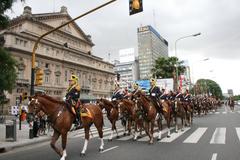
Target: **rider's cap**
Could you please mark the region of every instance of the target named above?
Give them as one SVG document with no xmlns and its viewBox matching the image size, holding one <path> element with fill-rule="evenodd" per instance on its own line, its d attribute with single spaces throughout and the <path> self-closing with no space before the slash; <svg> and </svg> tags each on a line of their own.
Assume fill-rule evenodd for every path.
<svg viewBox="0 0 240 160">
<path fill-rule="evenodd" d="M 155 84 L 156 83 L 156 79 L 152 78 L 151 77 L 150 82 L 151 82 Z"/>
<path fill-rule="evenodd" d="M 71 79 L 70 77 L 69 81 L 73 81 L 77 82 L 78 81 L 78 77 L 75 75 L 71 75 Z"/>
</svg>

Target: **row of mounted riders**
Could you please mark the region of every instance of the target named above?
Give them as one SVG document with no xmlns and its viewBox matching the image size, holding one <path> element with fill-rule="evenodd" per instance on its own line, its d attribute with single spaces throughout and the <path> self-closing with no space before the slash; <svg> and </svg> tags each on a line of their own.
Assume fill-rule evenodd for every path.
<svg viewBox="0 0 240 160">
<path fill-rule="evenodd" d="M 213 109 L 216 110 L 218 105 L 220 105 L 220 101 L 212 97 L 196 97 L 185 99 L 186 95 L 176 94 L 173 93 L 172 96 L 165 99 L 161 99 L 154 96 L 148 96 L 140 90 L 136 90 L 133 94 L 126 98 L 110 101 L 106 99 L 99 99 L 96 104 L 81 104 L 81 111 L 87 116 L 81 116 L 81 122 L 84 128 L 85 134 L 85 139 L 84 146 L 81 152 L 81 155 L 85 155 L 89 139 L 89 133 L 91 125 L 94 124 L 98 132 L 101 143 L 99 150 L 103 151 L 104 146 L 103 135 L 103 128 L 104 124 L 103 119 L 103 108 L 107 113 L 107 117 L 112 125 L 112 131 L 108 140 L 112 140 L 114 131 L 116 131 L 118 138 L 118 133 L 116 125 L 116 121 L 121 119 L 122 123 L 125 128 L 124 133 L 133 134 L 133 140 L 137 139 L 143 129 L 150 138 L 149 143 L 152 144 L 154 140 L 153 134 L 155 123 L 158 127 L 158 140 L 162 138 L 162 120 L 165 119 L 167 123 L 168 132 L 167 137 L 170 137 L 170 126 L 172 121 L 175 120 L 176 131 L 178 131 L 177 119 L 180 118 L 182 122 L 181 129 L 184 129 L 185 124 L 191 125 L 194 112 L 200 113 L 202 112 L 206 114 L 209 110 Z M 64 160 L 67 154 L 66 153 L 67 133 L 71 128 L 74 121 L 75 117 L 68 108 L 65 102 L 57 100 L 49 96 L 39 94 L 31 97 L 28 106 L 28 118 L 33 119 L 41 111 L 45 113 L 49 117 L 54 131 L 51 142 L 51 147 L 61 156 L 61 160 Z M 61 135 L 62 139 L 62 150 L 55 146 L 56 142 Z"/>
</svg>

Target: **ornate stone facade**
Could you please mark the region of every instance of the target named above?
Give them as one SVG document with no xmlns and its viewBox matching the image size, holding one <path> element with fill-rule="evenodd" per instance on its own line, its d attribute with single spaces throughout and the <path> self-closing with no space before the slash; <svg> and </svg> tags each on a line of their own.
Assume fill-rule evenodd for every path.
<svg viewBox="0 0 240 160">
<path fill-rule="evenodd" d="M 114 75 L 113 64 L 103 61 L 103 59 L 96 56 L 92 55 L 92 48 L 94 45 L 91 40 L 91 36 L 85 34 L 77 24 L 73 22 L 65 27 L 48 35 L 40 41 L 36 54 L 36 67 L 44 69 L 43 85 L 35 88 L 37 90 L 43 90 L 51 96 L 60 98 L 64 97 L 66 89 L 68 85 L 68 79 L 72 73 L 76 74 L 79 78 L 79 82 L 81 86 L 81 99 L 89 99 L 103 97 L 109 97 L 111 94 L 114 87 Z M 66 7 L 62 7 L 60 12 L 37 14 L 32 14 L 30 7 L 25 7 L 22 15 L 12 20 L 8 29 L 0 32 L 0 33 L 4 35 L 5 41 L 5 46 L 16 59 L 18 62 L 18 77 L 16 83 L 16 87 L 8 97 L 10 100 L 8 106 L 16 105 L 16 101 L 22 92 L 28 92 L 28 96 L 30 89 L 31 67 L 31 57 L 34 44 L 37 38 L 48 31 L 72 19 L 68 14 Z"/>
</svg>

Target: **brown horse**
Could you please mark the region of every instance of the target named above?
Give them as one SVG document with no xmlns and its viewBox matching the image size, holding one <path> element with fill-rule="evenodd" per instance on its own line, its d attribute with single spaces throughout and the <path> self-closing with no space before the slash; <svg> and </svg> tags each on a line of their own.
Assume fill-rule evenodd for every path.
<svg viewBox="0 0 240 160">
<path fill-rule="evenodd" d="M 118 109 L 116 105 L 117 104 L 114 104 L 110 101 L 106 99 L 100 98 L 102 99 L 97 100 L 97 104 L 102 108 L 100 109 L 105 109 L 107 113 L 107 118 L 108 118 L 112 125 L 112 131 L 110 136 L 108 140 L 111 141 L 113 137 L 113 134 L 114 130 L 115 130 L 117 134 L 117 138 L 119 138 L 118 132 L 116 126 L 116 121 L 118 120 L 119 116 Z"/>
<path fill-rule="evenodd" d="M 125 123 L 125 126 L 124 135 L 126 135 L 126 130 L 128 130 L 128 134 L 129 136 L 132 132 L 131 131 L 132 125 L 134 125 L 134 133 L 135 131 L 134 139 L 132 140 L 136 140 L 138 136 L 138 128 L 140 131 L 140 135 L 142 132 L 142 125 L 143 127 L 141 115 L 139 114 L 139 110 L 140 111 L 136 105 L 132 100 L 126 99 L 122 99 L 119 103 L 118 105 L 120 109 L 120 113 L 127 121 L 128 127 Z"/>
<path fill-rule="evenodd" d="M 67 135 L 68 131 L 70 130 L 75 117 L 67 108 L 65 103 L 52 98 L 52 97 L 45 95 L 36 95 L 32 97 L 31 98 L 30 102 L 29 100 L 28 109 L 29 107 L 28 118 L 32 120 L 39 111 L 43 111 L 45 114 L 49 116 L 54 131 L 51 142 L 51 147 L 55 150 L 57 154 L 61 156 L 61 160 L 65 160 L 65 159 L 67 155 L 66 151 Z M 100 139 L 101 139 L 101 144 L 99 150 L 103 151 L 104 144 L 103 139 L 103 116 L 100 107 L 94 104 L 85 104 L 81 107 L 85 114 L 81 115 L 82 122 L 84 127 L 85 135 L 85 141 L 83 149 L 80 155 L 85 155 L 89 139 L 89 134 L 90 126 L 94 123 L 98 131 Z M 61 134 L 62 140 L 62 150 L 61 150 L 55 146 L 55 144 L 58 139 Z"/>
<path fill-rule="evenodd" d="M 150 139 L 149 142 L 151 144 L 153 144 L 153 140 L 154 140 L 153 136 L 154 128 L 155 119 L 157 114 L 157 111 L 154 104 L 153 104 L 151 100 L 146 97 L 143 92 L 139 90 L 133 95 L 137 104 L 138 107 L 142 109 L 143 113 L 143 117 L 145 126 L 144 126 L 146 134 L 148 135 Z"/>
<path fill-rule="evenodd" d="M 178 132 L 178 125 L 177 120 L 178 116 L 180 118 L 182 123 L 181 130 L 183 131 L 185 126 L 186 120 L 186 113 L 184 107 L 184 103 L 177 98 L 173 103 L 174 103 L 174 107 L 175 111 L 173 112 L 175 112 L 174 116 L 175 122 L 175 131 Z"/>
<path fill-rule="evenodd" d="M 228 106 L 229 105 L 232 112 L 234 111 L 234 104 L 235 106 L 234 101 L 231 97 L 228 102 Z"/>
</svg>

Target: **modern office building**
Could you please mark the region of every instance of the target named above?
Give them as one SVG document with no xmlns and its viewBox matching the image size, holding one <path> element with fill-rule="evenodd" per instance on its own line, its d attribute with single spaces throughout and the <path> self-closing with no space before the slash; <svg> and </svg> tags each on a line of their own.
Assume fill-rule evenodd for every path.
<svg viewBox="0 0 240 160">
<path fill-rule="evenodd" d="M 41 40 L 36 51 L 36 67 L 44 70 L 43 81 L 43 85 L 34 87 L 37 90 L 42 90 L 47 94 L 56 98 L 62 99 L 65 96 L 69 78 L 70 78 L 71 74 L 76 74 L 79 78 L 79 83 L 81 87 L 81 100 L 89 100 L 101 97 L 110 97 L 114 88 L 114 78 L 115 74 L 113 69 L 114 65 L 108 62 L 103 61 L 103 59 L 92 54 L 92 47 L 94 46 L 90 35 L 86 35 L 80 27 L 74 22 L 73 22 L 68 25 L 48 35 Z M 31 61 L 32 49 L 38 37 L 60 25 L 72 19 L 68 13 L 66 7 L 61 8 L 60 12 L 48 13 L 32 14 L 31 7 L 25 7 L 22 15 L 11 20 L 9 27 L 5 30 L 0 31 L 1 35 L 4 36 L 5 42 L 6 40 L 4 47 L 8 49 L 10 53 L 18 62 L 17 71 L 18 74 L 15 88 L 11 94 L 7 94 L 8 102 L 7 107 L 18 105 L 20 95 L 26 92 L 29 96 L 31 73 Z"/>
<path fill-rule="evenodd" d="M 168 57 L 168 43 L 154 28 L 149 25 L 147 26 L 140 27 L 137 29 L 138 39 L 138 49 L 139 63 L 140 79 L 146 79 L 150 78 L 152 74 L 151 71 L 155 64 L 156 59 L 157 59 L 160 57 Z"/>
</svg>

